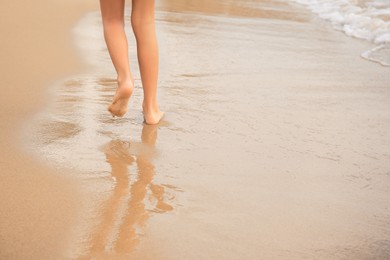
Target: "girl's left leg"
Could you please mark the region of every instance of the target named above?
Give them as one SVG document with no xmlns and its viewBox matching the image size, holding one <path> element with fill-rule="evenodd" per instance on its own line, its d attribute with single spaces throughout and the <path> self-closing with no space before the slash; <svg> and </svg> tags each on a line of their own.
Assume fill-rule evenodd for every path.
<svg viewBox="0 0 390 260">
<path fill-rule="evenodd" d="M 113 116 L 123 116 L 127 111 L 129 98 L 130 98 L 134 88 L 134 81 L 130 69 L 128 58 L 128 45 L 124 27 L 124 16 L 125 0 L 100 0 L 100 4 L 103 24 L 104 34 L 105 39 L 110 56 L 117 73 L 118 87 L 112 102 L 108 109 Z"/>
</svg>

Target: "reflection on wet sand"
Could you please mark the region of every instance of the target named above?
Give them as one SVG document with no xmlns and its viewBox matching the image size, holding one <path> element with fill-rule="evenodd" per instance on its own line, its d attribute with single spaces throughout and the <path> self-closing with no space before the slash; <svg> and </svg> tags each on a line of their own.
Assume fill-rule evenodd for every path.
<svg viewBox="0 0 390 260">
<path fill-rule="evenodd" d="M 157 137 L 158 126 L 152 125 L 144 125 L 142 130 L 141 143 L 116 140 L 112 140 L 101 149 L 105 152 L 106 160 L 111 165 L 111 174 L 115 181 L 115 185 L 111 195 L 102 208 L 100 218 L 100 223 L 93 232 L 88 243 L 89 252 L 80 259 L 88 259 L 95 257 L 109 256 L 128 253 L 132 251 L 139 241 L 141 232 L 152 212 L 164 213 L 173 210 L 173 206 L 166 202 L 164 197 L 165 190 L 163 185 L 153 183 L 153 178 L 155 174 L 155 167 L 152 161 L 156 154 L 155 145 Z M 129 169 L 132 165 L 136 166 L 137 172 L 137 180 L 130 179 L 131 174 Z M 110 235 L 115 228 L 117 221 L 121 222 L 114 238 L 110 242 Z M 126 209 L 121 211 L 122 204 L 125 204 Z M 149 201 L 154 201 L 149 210 Z M 111 248 L 107 247 L 111 244 Z"/>
</svg>

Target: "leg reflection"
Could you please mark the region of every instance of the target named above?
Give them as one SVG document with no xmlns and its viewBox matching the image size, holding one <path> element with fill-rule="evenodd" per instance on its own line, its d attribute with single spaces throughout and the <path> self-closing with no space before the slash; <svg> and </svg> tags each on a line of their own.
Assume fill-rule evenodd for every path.
<svg viewBox="0 0 390 260">
<path fill-rule="evenodd" d="M 103 209 L 101 211 L 101 215 L 97 217 L 102 219 L 101 221 L 92 234 L 90 242 L 90 256 L 95 256 L 104 252 L 108 243 L 108 239 L 113 226 L 114 226 L 118 211 L 120 207 L 120 203 L 128 193 L 129 183 L 128 166 L 130 166 L 135 160 L 128 152 L 129 143 L 116 140 L 107 144 L 103 150 L 106 156 L 106 160 L 111 166 L 111 173 L 116 182 L 111 197 L 106 202 Z"/>
<path fill-rule="evenodd" d="M 114 177 L 116 181 L 111 197 L 105 203 L 100 215 L 101 221 L 94 231 L 89 242 L 89 253 L 85 258 L 97 257 L 128 253 L 132 251 L 139 241 L 139 235 L 150 216 L 151 212 L 165 212 L 173 210 L 173 206 L 164 201 L 165 190 L 163 185 L 153 183 L 153 178 L 155 174 L 155 167 L 153 164 L 153 160 L 156 154 L 155 145 L 157 138 L 157 125 L 144 125 L 141 138 L 142 142 L 127 142 L 116 140 L 111 141 L 105 146 L 103 150 L 106 156 L 106 161 L 110 164 L 112 177 Z M 129 178 L 130 173 L 128 167 L 135 164 L 137 171 L 137 177 L 134 181 Z M 119 229 L 113 239 L 109 242 L 114 226 L 118 226 L 119 221 Z M 123 203 L 126 203 L 126 211 L 120 210 L 123 207 Z M 151 201 L 155 201 L 154 205 L 145 205 Z"/>
<path fill-rule="evenodd" d="M 155 168 L 152 162 L 155 153 L 154 149 L 157 138 L 157 125 L 144 125 L 141 138 L 143 145 L 138 147 L 136 159 L 138 178 L 136 182 L 130 188 L 131 198 L 128 203 L 128 209 L 127 216 L 125 217 L 120 230 L 115 248 L 117 252 L 129 252 L 138 243 L 137 228 L 141 230 L 149 216 L 148 212 L 145 208 L 145 204 L 144 200 L 146 196 L 148 189 L 150 189 L 157 202 L 156 208 L 159 208 L 159 212 L 164 212 L 172 210 L 174 208 L 163 201 L 164 191 L 164 187 L 160 185 L 152 183 L 155 172 Z"/>
</svg>

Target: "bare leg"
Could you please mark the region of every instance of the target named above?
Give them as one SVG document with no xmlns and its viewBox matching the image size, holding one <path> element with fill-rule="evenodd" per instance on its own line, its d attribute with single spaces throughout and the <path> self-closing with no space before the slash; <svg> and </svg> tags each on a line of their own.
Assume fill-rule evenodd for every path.
<svg viewBox="0 0 390 260">
<path fill-rule="evenodd" d="M 108 109 L 112 115 L 121 117 L 127 112 L 128 102 L 134 88 L 134 81 L 130 71 L 130 67 L 128 59 L 128 44 L 124 29 L 124 12 L 125 0 L 100 0 L 100 4 L 102 16 L 105 40 L 107 45 L 110 56 L 117 73 L 118 87 L 112 102 Z"/>
<path fill-rule="evenodd" d="M 154 0 L 132 0 L 132 9 L 131 20 L 132 26 L 137 42 L 137 51 L 143 89 L 144 93 L 143 110 L 145 122 L 148 124 L 157 124 L 163 116 L 163 112 L 159 110 L 157 99 L 158 62 L 158 50 L 157 41 L 155 33 L 154 14 Z"/>
</svg>

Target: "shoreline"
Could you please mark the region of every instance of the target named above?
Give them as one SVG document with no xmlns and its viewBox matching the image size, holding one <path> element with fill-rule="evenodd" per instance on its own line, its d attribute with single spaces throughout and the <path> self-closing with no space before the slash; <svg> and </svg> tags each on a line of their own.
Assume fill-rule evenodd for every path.
<svg viewBox="0 0 390 260">
<path fill-rule="evenodd" d="M 81 70 L 85 67 L 79 59 L 71 38 L 71 29 L 77 20 L 87 11 L 96 9 L 96 5 L 93 1 L 73 2 L 28 3 L 19 1 L 3 2 L 3 8 L 8 11 L 2 15 L 0 26 L 4 40 L 0 44 L 0 48 L 7 51 L 2 55 L 0 66 L 3 73 L 2 78 L 2 94 L 0 98 L 3 108 L 0 112 L 0 151 L 2 155 L 0 162 L 0 172 L 1 176 L 0 189 L 3 195 L 0 201 L 0 259 L 52 259 L 56 258 L 67 250 L 70 229 L 74 223 L 81 206 L 80 199 L 80 184 L 70 177 L 60 174 L 59 170 L 46 166 L 25 152 L 20 142 L 20 132 L 25 120 L 27 120 L 44 106 L 46 102 L 47 91 L 51 82 L 68 74 Z"/>
</svg>

